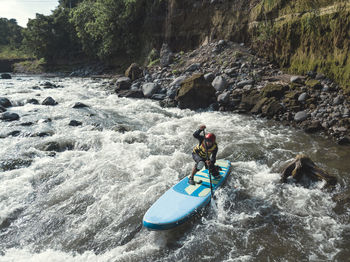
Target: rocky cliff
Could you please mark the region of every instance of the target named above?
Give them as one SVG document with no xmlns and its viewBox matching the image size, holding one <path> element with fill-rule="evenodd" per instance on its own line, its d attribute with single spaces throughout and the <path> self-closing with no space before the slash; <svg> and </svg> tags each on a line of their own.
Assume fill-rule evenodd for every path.
<svg viewBox="0 0 350 262">
<path fill-rule="evenodd" d="M 348 58 L 350 51 L 350 5 L 349 1 L 335 0 L 331 1 L 319 0 L 308 1 L 304 0 L 201 0 L 194 1 L 176 0 L 168 0 L 164 14 L 164 39 L 174 51 L 193 49 L 204 43 L 220 39 L 224 39 L 239 42 L 244 42 L 250 45 L 258 55 L 267 57 L 291 73 L 305 74 L 310 71 L 321 73 L 337 81 L 343 87 L 345 94 L 350 94 L 350 62 Z"/>
</svg>

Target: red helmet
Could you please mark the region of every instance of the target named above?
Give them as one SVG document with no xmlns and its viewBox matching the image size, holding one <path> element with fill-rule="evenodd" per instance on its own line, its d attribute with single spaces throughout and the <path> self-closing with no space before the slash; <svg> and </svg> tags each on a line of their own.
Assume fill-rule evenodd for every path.
<svg viewBox="0 0 350 262">
<path fill-rule="evenodd" d="M 209 133 L 207 135 L 206 133 L 205 139 L 208 141 L 212 141 L 210 142 L 215 143 L 216 137 L 213 133 Z"/>
</svg>

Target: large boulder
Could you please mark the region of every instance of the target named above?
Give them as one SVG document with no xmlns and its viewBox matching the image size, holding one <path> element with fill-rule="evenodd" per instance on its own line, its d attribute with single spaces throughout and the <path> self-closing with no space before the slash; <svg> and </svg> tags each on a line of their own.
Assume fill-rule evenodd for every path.
<svg viewBox="0 0 350 262">
<path fill-rule="evenodd" d="M 47 97 L 42 103 L 42 105 L 54 106 L 58 104 L 52 97 Z"/>
<path fill-rule="evenodd" d="M 122 90 L 126 90 L 130 89 L 131 85 L 131 79 L 128 77 L 123 77 L 119 78 L 116 82 L 116 90 L 114 91 L 118 92 Z"/>
<path fill-rule="evenodd" d="M 177 90 L 176 101 L 178 101 L 178 105 L 180 109 L 187 108 L 194 110 L 201 108 L 205 108 L 217 100 L 215 95 L 216 89 L 207 81 L 206 81 L 203 74 L 195 74 L 182 82 L 181 87 Z"/>
<path fill-rule="evenodd" d="M 143 73 L 142 69 L 137 65 L 139 64 L 134 63 L 129 66 L 130 67 L 126 70 L 125 75 L 125 76 L 131 79 L 131 81 L 135 81 L 137 79 L 141 78 Z"/>
<path fill-rule="evenodd" d="M 286 91 L 287 89 L 288 91 L 288 86 L 284 86 L 279 84 L 268 84 L 261 90 L 263 94 L 263 97 L 269 97 L 267 98 L 274 97 L 278 99 L 279 99 L 283 97 Z"/>
<path fill-rule="evenodd" d="M 287 178 L 291 176 L 297 183 L 300 183 L 307 187 L 309 181 L 322 181 L 322 180 L 326 182 L 324 188 L 332 188 L 336 185 L 337 181 L 336 176 L 330 175 L 325 171 L 317 166 L 310 158 L 304 155 L 297 155 L 295 159 L 289 164 L 285 167 L 282 173 L 281 182 L 287 182 Z M 305 182 L 304 178 L 310 180 Z"/>
<path fill-rule="evenodd" d="M 167 44 L 165 43 L 163 43 L 160 53 L 160 63 L 162 67 L 165 67 L 169 65 L 173 62 L 174 56 L 174 55 Z"/>
<path fill-rule="evenodd" d="M 19 120 L 19 118 L 20 118 L 18 114 L 14 113 L 6 112 L 2 114 L 1 113 L 0 118 L 1 120 L 8 121 L 8 122 L 13 121 Z"/>
</svg>

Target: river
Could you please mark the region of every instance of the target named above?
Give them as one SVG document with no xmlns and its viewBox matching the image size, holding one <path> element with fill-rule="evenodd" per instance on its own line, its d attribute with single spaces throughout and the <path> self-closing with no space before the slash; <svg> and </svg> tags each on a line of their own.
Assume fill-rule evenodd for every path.
<svg viewBox="0 0 350 262">
<path fill-rule="evenodd" d="M 348 189 L 350 174 L 350 148 L 339 146 L 319 135 L 309 135 L 299 130 L 283 126 L 275 122 L 232 113 L 211 112 L 161 108 L 157 102 L 149 100 L 121 98 L 109 91 L 108 84 L 101 80 L 74 78 L 48 78 L 37 76 L 15 76 L 10 80 L 0 80 L 0 96 L 9 98 L 14 106 L 7 111 L 16 113 L 21 117 L 19 121 L 1 122 L 0 157 L 0 261 L 104 261 L 108 262 L 127 261 L 348 261 L 350 254 L 350 207 L 338 208 L 332 198 L 334 194 Z M 207 130 L 216 134 L 219 147 L 218 158 L 225 158 L 232 162 L 231 174 L 223 187 L 216 192 L 216 199 L 200 214 L 178 228 L 162 232 L 149 231 L 142 227 L 142 217 L 149 207 L 169 188 L 191 171 L 193 163 L 191 151 L 196 142 L 192 134 L 200 124 L 206 124 Z M 322 183 L 317 183 L 308 188 L 291 183 L 279 184 L 280 172 L 284 165 L 300 153 L 306 154 L 318 165 L 337 177 L 339 184 L 333 193 L 321 191 Z M 34 105 L 25 101 L 34 98 L 41 102 L 50 95 L 59 103 L 55 106 Z M 61 148 L 55 153 L 42 149 L 51 141 Z M 48 81 L 60 86 L 53 89 L 44 89 L 40 84 Z M 90 106 L 83 108 L 72 108 L 77 101 Z M 74 127 L 68 125 L 71 120 L 81 121 L 82 125 Z M 15 130 L 16 136 L 6 136 Z M 34 134 L 49 134 L 42 138 Z"/>
</svg>

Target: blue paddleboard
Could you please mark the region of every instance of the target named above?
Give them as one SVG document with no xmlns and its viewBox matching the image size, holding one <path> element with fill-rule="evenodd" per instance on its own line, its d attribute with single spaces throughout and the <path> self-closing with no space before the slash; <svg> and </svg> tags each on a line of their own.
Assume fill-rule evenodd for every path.
<svg viewBox="0 0 350 262">
<path fill-rule="evenodd" d="M 199 210 L 210 202 L 211 198 L 211 194 L 209 174 L 207 169 L 204 168 L 197 172 L 194 177 L 195 185 L 191 185 L 188 183 L 189 177 L 186 177 L 163 194 L 149 209 L 144 216 L 143 221 L 143 225 L 147 228 L 153 230 L 165 230 L 173 228 L 183 223 Z M 217 160 L 215 164 L 221 168 L 219 177 L 217 178 L 212 177 L 212 187 L 214 191 L 221 186 L 229 173 L 231 163 L 227 160 Z M 197 182 L 202 181 L 201 184 Z"/>
</svg>

